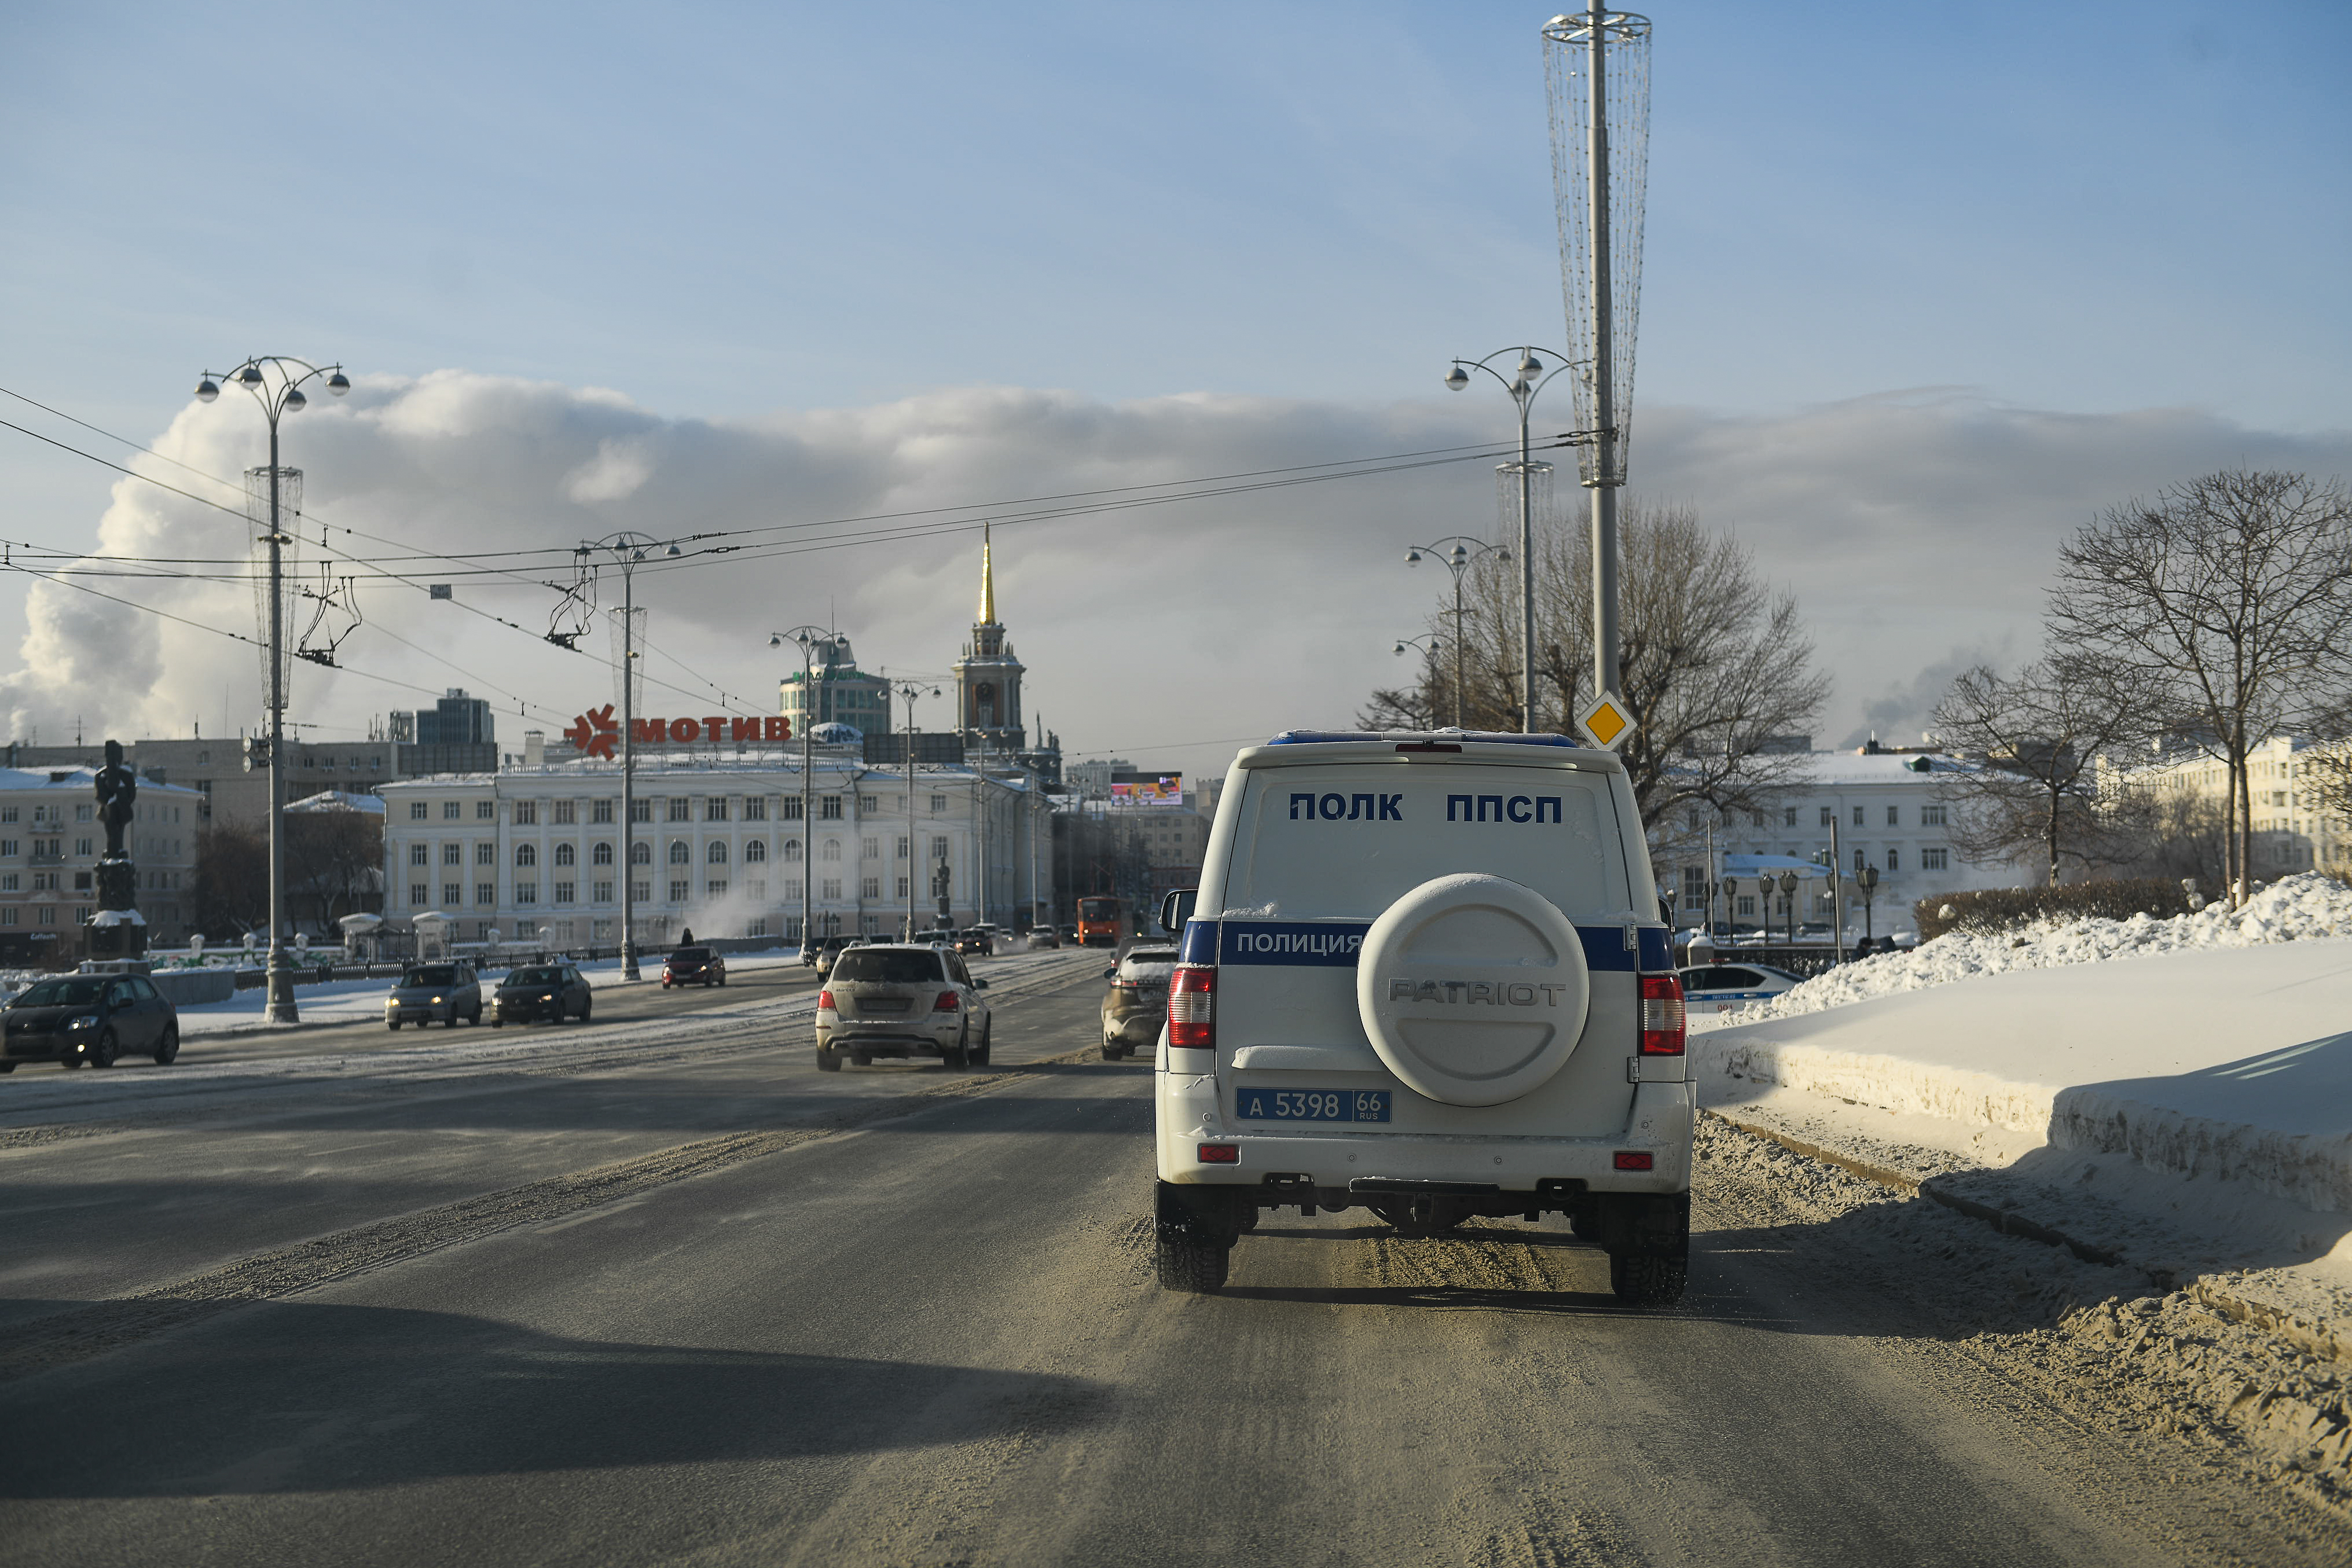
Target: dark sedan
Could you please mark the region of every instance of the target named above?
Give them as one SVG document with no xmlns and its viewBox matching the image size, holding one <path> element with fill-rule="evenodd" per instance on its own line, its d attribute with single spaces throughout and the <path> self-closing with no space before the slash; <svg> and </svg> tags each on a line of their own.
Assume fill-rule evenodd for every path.
<svg viewBox="0 0 2352 1568">
<path fill-rule="evenodd" d="M 540 1020 L 560 1022 L 569 1014 L 586 1023 L 592 1017 L 591 989 L 583 976 L 571 964 L 522 967 L 510 971 L 495 990 L 490 1006 L 490 1020 L 494 1028 L 507 1023 Z"/>
<path fill-rule="evenodd" d="M 0 1021 L 5 1032 L 5 1056 L 0 1058 L 0 1072 L 11 1071 L 20 1061 L 56 1061 L 69 1070 L 86 1061 L 96 1067 L 111 1067 L 121 1054 L 148 1054 L 161 1065 L 175 1060 L 181 1043 L 175 1009 L 144 976 L 67 976 L 38 981 L 8 1002 Z"/>
<path fill-rule="evenodd" d="M 690 984 L 724 986 L 727 982 L 727 969 L 722 956 L 710 947 L 697 946 L 675 948 L 666 960 L 661 983 L 664 988 Z"/>
</svg>

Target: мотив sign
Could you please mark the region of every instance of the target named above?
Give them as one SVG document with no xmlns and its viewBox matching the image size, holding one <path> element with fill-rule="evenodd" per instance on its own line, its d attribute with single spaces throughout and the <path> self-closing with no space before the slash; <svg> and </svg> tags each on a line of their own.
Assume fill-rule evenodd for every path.
<svg viewBox="0 0 2352 1568">
<path fill-rule="evenodd" d="M 635 718 L 631 721 L 631 736 L 636 745 L 710 743 L 715 744 L 788 741 L 793 736 L 789 719 L 782 716 L 735 716 L 720 715 L 691 718 Z M 609 702 L 600 709 L 580 714 L 563 735 L 583 757 L 608 758 L 614 757 L 620 737 L 620 725 Z"/>
</svg>

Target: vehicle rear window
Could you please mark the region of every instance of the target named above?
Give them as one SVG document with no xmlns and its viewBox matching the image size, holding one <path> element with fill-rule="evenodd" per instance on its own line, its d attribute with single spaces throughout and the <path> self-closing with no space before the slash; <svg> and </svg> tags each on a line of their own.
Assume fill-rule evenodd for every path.
<svg viewBox="0 0 2352 1568">
<path fill-rule="evenodd" d="M 1464 873 L 1491 873 L 1535 888 L 1572 917 L 1616 914 L 1634 906 L 1607 779 L 1560 768 L 1492 767 L 1404 768 L 1373 765 L 1253 769 L 1224 897 L 1229 912 L 1247 909 L 1265 918 L 1374 918 L 1402 895 L 1432 878 Z"/>
<path fill-rule="evenodd" d="M 1156 965 L 1173 965 L 1177 960 L 1177 952 L 1171 948 L 1158 949 L 1131 949 L 1123 961 L 1126 965 L 1136 967 L 1147 967 Z"/>
<path fill-rule="evenodd" d="M 517 968 L 509 975 L 508 983 L 511 985 L 526 986 L 560 984 L 563 978 L 561 969 L 549 967 Z"/>
<path fill-rule="evenodd" d="M 436 966 L 415 968 L 406 972 L 402 982 L 404 986 L 451 986 L 457 983 L 456 967 L 451 966 Z"/>
<path fill-rule="evenodd" d="M 913 984 L 940 981 L 943 975 L 939 956 L 928 951 L 860 949 L 845 952 L 834 967 L 833 977 L 836 982 L 865 981 L 883 983 Z"/>
</svg>

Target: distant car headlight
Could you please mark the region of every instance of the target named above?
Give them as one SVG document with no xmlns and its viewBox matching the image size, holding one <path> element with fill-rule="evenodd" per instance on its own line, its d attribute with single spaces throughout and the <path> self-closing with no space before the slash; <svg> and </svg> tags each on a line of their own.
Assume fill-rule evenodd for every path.
<svg viewBox="0 0 2352 1568">
<path fill-rule="evenodd" d="M 83 1015 L 69 1019 L 68 1028 L 75 1030 L 93 1029 L 99 1026 L 102 1019 L 97 1015 Z"/>
<path fill-rule="evenodd" d="M 443 997 L 436 996 L 431 998 L 431 1005 L 438 1006 L 442 1004 L 444 1000 Z"/>
</svg>

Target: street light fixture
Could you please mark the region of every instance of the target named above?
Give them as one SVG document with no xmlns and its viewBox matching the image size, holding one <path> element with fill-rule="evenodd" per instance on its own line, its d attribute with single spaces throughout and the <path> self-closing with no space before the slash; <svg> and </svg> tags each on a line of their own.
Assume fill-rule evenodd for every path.
<svg viewBox="0 0 2352 1568">
<path fill-rule="evenodd" d="M 247 388 L 265 413 L 269 434 L 268 541 L 269 568 L 268 659 L 268 755 L 270 806 L 268 820 L 269 925 L 265 1016 L 268 1022 L 299 1022 L 290 963 L 286 950 L 287 923 L 285 831 L 286 780 L 283 749 L 287 672 L 284 653 L 283 547 L 289 540 L 280 523 L 279 421 L 283 415 L 308 406 L 299 386 L 313 378 L 322 378 L 332 395 L 341 396 L 351 389 L 340 364 L 321 368 L 293 357 L 253 356 L 222 377 Z M 202 371 L 194 394 L 203 402 L 214 402 L 221 392 L 214 371 Z"/>
<path fill-rule="evenodd" d="M 1879 868 L 1866 863 L 1858 868 L 1854 879 L 1862 893 L 1865 909 L 1865 945 L 1873 940 L 1872 917 L 1875 889 L 1880 880 Z"/>
<path fill-rule="evenodd" d="M 636 687 L 635 664 L 644 654 L 635 646 L 634 572 L 662 542 L 642 533 L 625 530 L 583 543 L 575 548 L 575 557 L 584 560 L 602 550 L 618 566 L 624 579 L 623 654 L 620 670 L 623 717 L 620 737 L 623 759 L 623 979 L 634 981 L 641 977 L 635 932 L 635 818 L 634 805 L 635 736 L 634 707 Z M 674 543 L 667 548 L 670 557 L 680 553 Z"/>
<path fill-rule="evenodd" d="M 815 705 L 813 683 L 813 660 L 815 648 L 832 641 L 835 633 L 825 628 L 804 624 L 784 632 L 772 632 L 768 646 L 779 650 L 788 642 L 799 644 L 803 657 L 801 727 L 803 744 L 802 837 L 802 889 L 801 939 L 804 949 L 814 936 L 813 897 L 814 861 L 814 813 L 813 748 Z"/>
<path fill-rule="evenodd" d="M 1476 559 L 1491 555 L 1499 562 L 1508 562 L 1511 558 L 1509 549 L 1463 536 L 1448 536 L 1433 543 L 1410 547 L 1407 558 L 1408 566 L 1418 566 L 1426 553 L 1441 557 L 1452 574 L 1454 592 L 1454 727 L 1466 728 L 1465 686 L 1465 640 L 1464 631 L 1463 580 L 1467 570 Z"/>
<path fill-rule="evenodd" d="M 903 681 L 898 684 L 897 691 L 905 706 L 907 717 L 906 734 L 908 782 L 907 908 L 903 941 L 913 942 L 917 928 L 917 904 L 920 880 L 915 873 L 920 862 L 917 853 L 916 794 L 918 782 L 914 704 L 919 697 L 927 695 L 935 698 L 942 695 L 937 685 L 926 688 L 919 682 Z"/>
<path fill-rule="evenodd" d="M 1533 552 L 1531 482 L 1537 467 L 1530 456 L 1529 421 L 1532 403 L 1543 386 L 1562 371 L 1570 368 L 1565 355 L 1552 354 L 1559 363 L 1547 368 L 1535 349 L 1524 346 L 1497 350 L 1477 361 L 1454 360 L 1444 382 L 1450 390 L 1459 392 L 1470 385 L 1469 369 L 1484 371 L 1505 387 L 1516 404 L 1518 426 L 1518 456 L 1516 463 L 1502 465 L 1497 471 L 1514 473 L 1517 477 L 1521 595 L 1521 729 L 1524 734 L 1534 730 L 1535 678 Z M 1489 361 L 1515 353 L 1519 356 L 1509 376 L 1496 369 Z"/>
<path fill-rule="evenodd" d="M 1796 902 L 1793 896 L 1801 880 L 1794 870 L 1784 870 L 1778 879 L 1778 884 L 1783 895 L 1783 902 L 1789 924 L 1789 939 L 1791 948 L 1796 945 Z"/>
</svg>

